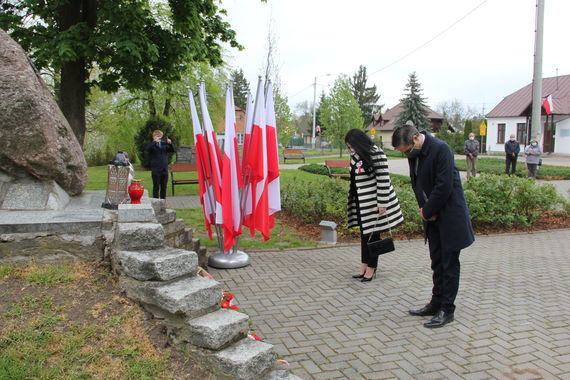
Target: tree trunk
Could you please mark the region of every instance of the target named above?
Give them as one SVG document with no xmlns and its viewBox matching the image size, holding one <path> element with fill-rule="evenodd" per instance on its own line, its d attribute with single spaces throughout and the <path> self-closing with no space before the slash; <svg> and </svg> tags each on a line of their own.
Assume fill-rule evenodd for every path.
<svg viewBox="0 0 570 380">
<path fill-rule="evenodd" d="M 85 68 L 85 64 L 83 60 L 65 63 L 62 68 L 61 72 L 60 95 L 59 101 L 60 107 L 71 127 L 80 144 L 83 145 L 85 134 L 86 125 L 85 120 L 86 86 L 85 82 L 86 78 Z"/>
<path fill-rule="evenodd" d="M 76 51 L 77 59 L 71 62 L 67 62 L 62 65 L 61 72 L 61 80 L 59 88 L 59 104 L 63 114 L 64 114 L 80 144 L 83 145 L 86 127 L 85 112 L 87 92 L 88 88 L 86 82 L 88 75 L 86 67 L 85 52 L 81 51 Z M 81 22 L 85 22 L 92 30 L 95 26 L 96 22 L 97 4 L 96 0 L 83 0 L 79 1 L 70 1 L 58 8 L 59 23 L 61 31 L 65 31 Z"/>
</svg>

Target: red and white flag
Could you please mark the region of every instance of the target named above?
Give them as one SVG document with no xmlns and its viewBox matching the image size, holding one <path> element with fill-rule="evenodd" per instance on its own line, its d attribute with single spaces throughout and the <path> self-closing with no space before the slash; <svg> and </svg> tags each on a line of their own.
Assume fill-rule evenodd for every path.
<svg viewBox="0 0 570 380">
<path fill-rule="evenodd" d="M 248 92 L 246 111 L 246 119 L 244 127 L 244 136 L 242 154 L 242 173 L 243 177 L 242 200 L 241 208 L 242 210 L 242 216 L 250 215 L 252 212 L 253 206 L 252 208 L 253 201 L 250 181 L 249 172 L 246 168 L 247 161 L 249 154 L 249 148 L 251 141 L 251 133 L 253 120 L 254 106 L 254 101 L 250 93 Z"/>
<path fill-rule="evenodd" d="M 221 187 L 222 183 L 221 170 L 221 155 L 213 125 L 207 108 L 205 90 L 205 83 L 202 81 L 199 91 L 200 105 L 202 113 L 202 117 L 207 145 L 208 146 L 207 153 L 208 162 L 211 168 L 212 185 L 214 189 L 215 205 L 215 213 L 221 212 Z"/>
<path fill-rule="evenodd" d="M 241 174 L 236 133 L 235 118 L 235 109 L 232 91 L 228 87 L 226 94 L 225 129 L 224 151 L 222 161 L 222 195 L 221 202 L 222 212 L 216 214 L 216 223 L 221 224 L 223 229 L 224 247 L 224 251 L 227 252 L 235 245 L 235 237 L 241 234 L 241 218 L 239 192 L 239 188 L 241 188 Z"/>
<path fill-rule="evenodd" d="M 252 212 L 244 218 L 244 224 L 250 229 L 250 233 L 253 237 L 256 229 L 262 233 L 264 241 L 269 240 L 269 225 L 267 181 L 267 147 L 264 92 L 261 79 L 259 79 L 255 104 L 253 124 L 251 134 L 251 140 L 245 165 L 246 175 L 251 186 L 252 198 Z"/>
<path fill-rule="evenodd" d="M 549 95 L 543 102 L 543 106 L 547 115 L 552 114 L 553 110 L 554 111 L 552 95 Z"/>
<path fill-rule="evenodd" d="M 207 146 L 204 137 L 198 116 L 197 111 L 192 92 L 189 90 L 189 98 L 193 128 L 195 151 L 195 157 L 199 183 L 199 193 L 200 201 L 202 205 L 205 225 L 210 239 L 212 239 L 212 235 L 211 224 L 215 224 L 214 217 L 214 208 L 215 202 L 210 168 L 208 162 Z"/>
<path fill-rule="evenodd" d="M 269 229 L 272 229 L 274 225 L 274 214 L 281 210 L 280 185 L 278 147 L 278 141 L 273 91 L 273 89 L 271 82 L 268 83 L 266 102 L 266 128 L 267 150 L 267 168 L 268 174 L 267 178 L 268 184 L 268 203 L 269 225 Z"/>
</svg>

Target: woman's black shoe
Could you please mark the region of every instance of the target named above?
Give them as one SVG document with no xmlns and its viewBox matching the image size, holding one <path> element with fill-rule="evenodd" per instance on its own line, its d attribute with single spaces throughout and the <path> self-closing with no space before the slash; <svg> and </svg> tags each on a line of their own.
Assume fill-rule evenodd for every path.
<svg viewBox="0 0 570 380">
<path fill-rule="evenodd" d="M 369 278 L 364 276 L 363 274 L 361 281 L 362 282 L 367 282 L 372 281 L 372 279 L 376 277 L 376 269 L 375 267 L 373 274 L 372 273 L 372 277 Z"/>
<path fill-rule="evenodd" d="M 364 278 L 364 274 L 359 274 L 357 275 L 353 275 L 352 278 L 357 279 L 359 279 Z"/>
</svg>

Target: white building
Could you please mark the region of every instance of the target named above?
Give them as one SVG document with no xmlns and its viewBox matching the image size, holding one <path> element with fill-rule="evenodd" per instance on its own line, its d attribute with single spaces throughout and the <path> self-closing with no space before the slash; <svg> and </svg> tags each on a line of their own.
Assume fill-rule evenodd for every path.
<svg viewBox="0 0 570 380">
<path fill-rule="evenodd" d="M 531 117 L 532 97 L 532 83 L 503 98 L 501 102 L 486 115 L 488 128 L 487 130 L 486 151 L 491 152 L 504 152 L 504 144 L 511 134 L 515 134 L 517 139 L 523 147 L 530 141 L 528 136 Z M 544 153 L 550 153 L 570 154 L 570 75 L 560 76 L 561 77 L 544 78 L 542 84 L 542 95 L 543 99 L 552 94 L 553 102 L 553 111 L 551 115 L 547 115 L 542 107 L 540 143 Z"/>
</svg>

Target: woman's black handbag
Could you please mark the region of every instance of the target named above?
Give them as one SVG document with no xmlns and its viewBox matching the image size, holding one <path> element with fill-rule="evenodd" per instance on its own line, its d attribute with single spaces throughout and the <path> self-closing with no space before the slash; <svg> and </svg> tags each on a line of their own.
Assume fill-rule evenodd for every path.
<svg viewBox="0 0 570 380">
<path fill-rule="evenodd" d="M 394 243 L 391 234 L 391 228 L 389 228 L 390 237 L 387 237 L 383 239 L 379 239 L 372 241 L 370 240 L 374 234 L 373 232 L 371 233 L 367 243 L 368 252 L 370 256 L 377 256 L 385 254 L 394 251 L 395 249 Z M 375 225 L 375 227 L 378 221 L 378 217 Z"/>
</svg>

